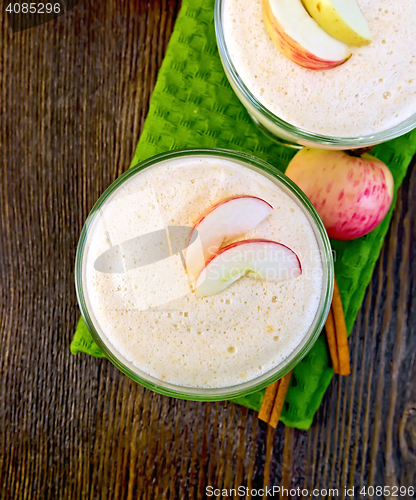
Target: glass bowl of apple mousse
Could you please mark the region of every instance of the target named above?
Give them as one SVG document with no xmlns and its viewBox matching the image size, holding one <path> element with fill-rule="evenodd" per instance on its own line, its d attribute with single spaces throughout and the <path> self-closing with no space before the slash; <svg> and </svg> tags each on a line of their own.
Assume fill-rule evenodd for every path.
<svg viewBox="0 0 416 500">
<path fill-rule="evenodd" d="M 334 275 L 332 254 L 328 236 L 315 209 L 300 189 L 276 168 L 253 156 L 226 150 L 198 150 L 170 152 L 153 157 L 128 170 L 105 191 L 94 206 L 82 230 L 76 256 L 76 291 L 82 315 L 91 334 L 108 359 L 124 373 L 140 384 L 162 394 L 185 399 L 209 401 L 233 398 L 264 388 L 290 371 L 308 352 L 318 337 L 326 319 L 332 298 Z"/>
<path fill-rule="evenodd" d="M 382 4 L 374 0 L 341 0 L 215 0 L 215 25 L 218 48 L 226 75 L 234 91 L 260 129 L 275 140 L 295 147 L 306 146 L 328 149 L 355 149 L 380 143 L 402 135 L 416 127 L 416 11 L 413 0 L 385 0 Z"/>
</svg>

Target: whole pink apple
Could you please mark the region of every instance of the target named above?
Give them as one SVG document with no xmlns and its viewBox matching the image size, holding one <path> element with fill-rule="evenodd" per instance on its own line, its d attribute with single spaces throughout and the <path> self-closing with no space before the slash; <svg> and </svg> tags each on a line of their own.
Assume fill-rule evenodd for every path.
<svg viewBox="0 0 416 500">
<path fill-rule="evenodd" d="M 308 197 L 316 209 L 322 220 L 330 238 L 341 240 L 348 240 L 358 238 L 372 231 L 383 219 L 387 213 L 392 203 L 394 188 L 394 180 L 388 167 L 380 160 L 367 153 L 355 157 L 344 151 L 326 150 L 303 148 L 293 158 L 286 171 L 286 175 L 296 183 Z"/>
</svg>

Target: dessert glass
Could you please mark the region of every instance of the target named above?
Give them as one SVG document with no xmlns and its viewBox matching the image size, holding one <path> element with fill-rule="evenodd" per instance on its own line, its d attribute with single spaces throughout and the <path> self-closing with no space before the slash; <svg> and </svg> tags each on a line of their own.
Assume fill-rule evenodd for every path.
<svg viewBox="0 0 416 500">
<path fill-rule="evenodd" d="M 82 230 L 76 254 L 75 273 L 76 292 L 82 315 L 89 330 L 95 341 L 108 359 L 121 371 L 138 383 L 158 393 L 183 399 L 209 401 L 229 399 L 242 396 L 266 387 L 289 372 L 309 351 L 318 337 L 326 319 L 331 304 L 334 278 L 333 259 L 329 240 L 323 224 L 313 206 L 303 192 L 288 178 L 273 166 L 253 156 L 226 150 L 195 149 L 165 153 L 151 158 L 130 169 L 111 184 L 98 200 L 91 211 Z M 298 204 L 311 225 L 317 241 L 321 258 L 323 274 L 321 295 L 318 308 L 311 326 L 300 343 L 290 355 L 268 372 L 252 380 L 233 386 L 218 388 L 197 388 L 181 386 L 157 379 L 141 370 L 131 363 L 115 349 L 99 326 L 89 301 L 85 277 L 85 266 L 90 239 L 96 221 L 102 207 L 109 202 L 120 187 L 126 182 L 143 171 L 178 158 L 185 158 L 190 156 L 218 158 L 232 161 L 260 173 L 270 179 Z"/>
<path fill-rule="evenodd" d="M 239 99 L 247 110 L 257 127 L 274 140 L 295 148 L 306 146 L 318 148 L 340 150 L 361 148 L 381 143 L 398 137 L 416 128 L 416 114 L 394 127 L 384 131 L 368 135 L 353 137 L 339 137 L 316 134 L 290 124 L 269 111 L 251 92 L 240 77 L 232 61 L 226 46 L 222 18 L 226 0 L 215 0 L 215 26 L 218 49 L 225 73 L 234 91 Z"/>
</svg>

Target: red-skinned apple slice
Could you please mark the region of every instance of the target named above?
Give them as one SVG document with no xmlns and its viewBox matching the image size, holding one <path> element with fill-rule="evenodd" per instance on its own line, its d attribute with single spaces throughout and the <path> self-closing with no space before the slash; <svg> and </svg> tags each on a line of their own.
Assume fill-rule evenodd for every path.
<svg viewBox="0 0 416 500">
<path fill-rule="evenodd" d="M 195 293 L 197 297 L 203 297 L 220 293 L 229 286 L 243 276 L 268 281 L 281 281 L 298 277 L 303 273 L 299 257 L 288 247 L 278 242 L 262 239 L 250 239 L 236 242 L 223 248 L 209 259 L 199 275 L 195 285 Z"/>
<path fill-rule="evenodd" d="M 302 4 L 301 0 L 263 0 L 263 17 L 268 34 L 281 52 L 294 62 L 306 68 L 317 70 L 326 70 L 342 64 L 352 55 L 348 45 L 334 38 L 324 31 L 310 16 Z"/>
<path fill-rule="evenodd" d="M 195 224 L 189 236 L 189 241 L 194 241 L 186 248 L 185 255 L 185 260 L 187 271 L 193 278 L 197 278 L 206 261 L 217 252 L 221 245 L 231 240 L 241 236 L 254 229 L 271 214 L 273 208 L 269 203 L 262 199 L 254 196 L 242 195 L 224 199 L 213 205 L 201 216 Z M 198 234 L 195 240 L 195 230 Z"/>
</svg>

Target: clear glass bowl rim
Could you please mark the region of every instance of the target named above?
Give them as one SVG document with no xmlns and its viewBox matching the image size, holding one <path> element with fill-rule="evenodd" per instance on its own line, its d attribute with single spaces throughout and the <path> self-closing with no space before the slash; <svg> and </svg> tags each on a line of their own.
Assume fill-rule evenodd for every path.
<svg viewBox="0 0 416 500">
<path fill-rule="evenodd" d="M 115 180 L 104 192 L 99 198 L 93 207 L 83 227 L 77 248 L 75 266 L 75 284 L 77 297 L 83 319 L 94 340 L 109 360 L 123 373 L 139 384 L 160 394 L 178 398 L 196 401 L 213 401 L 230 399 L 246 395 L 264 388 L 280 378 L 293 369 L 312 347 L 319 335 L 323 327 L 330 308 L 333 293 L 334 271 L 331 246 L 324 226 L 315 209 L 307 197 L 292 181 L 276 168 L 264 161 L 256 157 L 245 153 L 222 149 L 183 149 L 185 150 L 172 151 L 154 156 L 132 167 Z M 105 335 L 98 332 L 93 323 L 84 292 L 83 271 L 84 253 L 90 229 L 100 209 L 111 195 L 125 182 L 133 176 L 144 169 L 156 166 L 162 161 L 175 159 L 190 156 L 199 156 L 218 157 L 245 164 L 248 168 L 252 166 L 266 172 L 284 185 L 287 189 L 293 193 L 305 209 L 316 228 L 315 235 L 317 239 L 319 234 L 323 251 L 322 262 L 327 283 L 323 282 L 323 292 L 318 310 L 313 323 L 301 343 L 284 361 L 262 376 L 238 385 L 212 389 L 185 387 L 161 381 L 143 372 L 141 376 L 128 366 L 129 362 L 114 349 L 114 353 L 107 347 L 101 337 Z"/>
<path fill-rule="evenodd" d="M 403 122 L 387 130 L 372 134 L 355 137 L 344 137 L 328 136 L 314 133 L 293 125 L 283 120 L 271 112 L 263 105 L 258 100 L 245 85 L 233 64 L 226 45 L 223 29 L 222 18 L 223 6 L 226 0 L 215 0 L 215 8 L 214 15 L 216 36 L 218 48 L 222 62 L 226 70 L 225 72 L 228 78 L 232 78 L 233 83 L 239 90 L 244 97 L 256 110 L 275 125 L 287 132 L 296 136 L 301 140 L 319 144 L 320 145 L 335 146 L 345 149 L 368 146 L 381 143 L 398 137 L 412 130 L 416 127 L 416 114 L 412 116 Z"/>
</svg>

